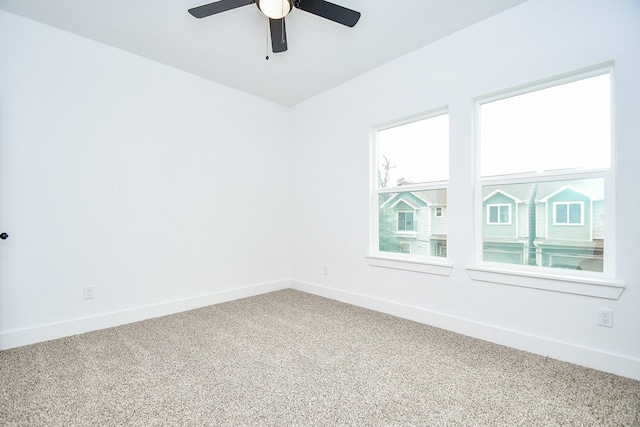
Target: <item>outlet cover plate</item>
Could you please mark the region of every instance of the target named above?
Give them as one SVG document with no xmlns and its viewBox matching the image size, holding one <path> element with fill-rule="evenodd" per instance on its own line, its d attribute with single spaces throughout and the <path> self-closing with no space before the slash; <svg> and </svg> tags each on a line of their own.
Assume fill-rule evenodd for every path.
<svg viewBox="0 0 640 427">
<path fill-rule="evenodd" d="M 600 326 L 609 327 L 613 327 L 613 310 L 611 309 L 600 308 L 599 310 L 598 308 L 598 325 Z"/>
</svg>

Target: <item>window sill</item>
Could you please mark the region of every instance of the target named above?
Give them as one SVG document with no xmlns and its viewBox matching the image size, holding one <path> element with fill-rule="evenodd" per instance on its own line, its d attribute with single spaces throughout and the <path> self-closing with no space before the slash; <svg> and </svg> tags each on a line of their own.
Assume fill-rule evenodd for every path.
<svg viewBox="0 0 640 427">
<path fill-rule="evenodd" d="M 546 274 L 541 274 L 484 267 L 468 267 L 467 271 L 472 280 L 493 283 L 539 289 L 557 292 L 574 294 L 616 300 L 620 297 L 625 288 L 625 284 L 616 280 L 598 279 L 582 277 Z"/>
<path fill-rule="evenodd" d="M 449 276 L 453 270 L 453 265 L 442 261 L 442 263 L 413 258 L 404 258 L 389 256 L 376 255 L 374 256 L 366 256 L 368 264 L 373 266 L 410 271 L 443 276 Z"/>
</svg>

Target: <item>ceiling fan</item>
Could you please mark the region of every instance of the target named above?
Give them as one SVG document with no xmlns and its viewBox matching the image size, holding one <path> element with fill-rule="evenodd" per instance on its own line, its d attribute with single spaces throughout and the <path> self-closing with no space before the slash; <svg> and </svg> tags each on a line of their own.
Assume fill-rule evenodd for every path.
<svg viewBox="0 0 640 427">
<path fill-rule="evenodd" d="M 355 26 L 361 16 L 359 12 L 322 0 L 221 0 L 190 9 L 188 13 L 197 18 L 202 18 L 251 4 L 256 3 L 260 11 L 269 18 L 269 24 L 273 53 L 283 52 L 287 50 L 287 44 L 285 22 L 285 18 L 291 11 L 293 7 L 330 20 L 349 27 Z"/>
</svg>

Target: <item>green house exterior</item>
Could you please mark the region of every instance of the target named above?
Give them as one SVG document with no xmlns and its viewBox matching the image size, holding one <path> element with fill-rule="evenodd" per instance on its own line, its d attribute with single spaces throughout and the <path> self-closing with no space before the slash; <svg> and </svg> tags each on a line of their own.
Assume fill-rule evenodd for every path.
<svg viewBox="0 0 640 427">
<path fill-rule="evenodd" d="M 446 257 L 447 219 L 446 190 L 430 190 L 426 191 L 413 191 L 393 193 L 380 204 L 380 250 L 386 252 L 393 252 L 424 256 Z"/>
<path fill-rule="evenodd" d="M 545 229 L 544 239 L 538 239 L 538 245 L 541 249 L 539 263 L 544 266 L 581 269 L 590 263 L 584 260 L 601 260 L 603 252 L 604 225 L 603 220 L 603 199 L 596 199 L 570 186 L 566 186 L 544 198 L 538 203 L 544 211 Z"/>
<path fill-rule="evenodd" d="M 483 250 L 483 261 L 507 264 L 532 265 L 547 267 L 602 271 L 602 262 L 604 250 L 604 208 L 602 182 L 595 180 L 574 180 L 574 181 L 493 185 L 483 187 L 482 228 Z M 411 254 L 422 256 L 446 257 L 448 216 L 445 190 L 426 191 L 410 191 L 386 194 L 380 205 L 380 251 Z"/>
<path fill-rule="evenodd" d="M 526 232 L 523 236 L 522 223 L 522 213 L 525 209 L 524 202 L 520 199 L 502 190 L 495 190 L 483 198 L 482 220 L 484 249 L 483 253 L 484 261 L 513 263 L 522 264 L 526 253 L 522 238 L 526 238 Z"/>
<path fill-rule="evenodd" d="M 484 188 L 482 225 L 483 247 L 483 261 L 512 264 L 527 264 L 548 267 L 602 271 L 602 262 L 604 247 L 604 209 L 602 183 L 595 180 L 580 180 L 572 182 L 549 182 L 537 184 L 507 184 L 500 186 L 488 186 Z"/>
</svg>

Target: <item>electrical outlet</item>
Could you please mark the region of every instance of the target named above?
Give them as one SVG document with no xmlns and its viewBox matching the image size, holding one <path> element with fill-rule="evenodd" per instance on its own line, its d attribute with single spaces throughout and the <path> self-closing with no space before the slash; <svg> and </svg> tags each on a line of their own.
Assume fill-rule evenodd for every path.
<svg viewBox="0 0 640 427">
<path fill-rule="evenodd" d="M 323 273 L 324 275 L 328 275 L 329 274 L 328 267 L 326 264 L 323 268 Z"/>
<path fill-rule="evenodd" d="M 611 309 L 607 309 L 601 308 L 599 309 L 598 310 L 598 325 L 600 326 L 609 327 L 613 327 L 613 310 Z"/>
<path fill-rule="evenodd" d="M 84 289 L 84 299 L 94 299 L 95 297 L 95 288 L 92 286 L 85 286 Z"/>
</svg>

